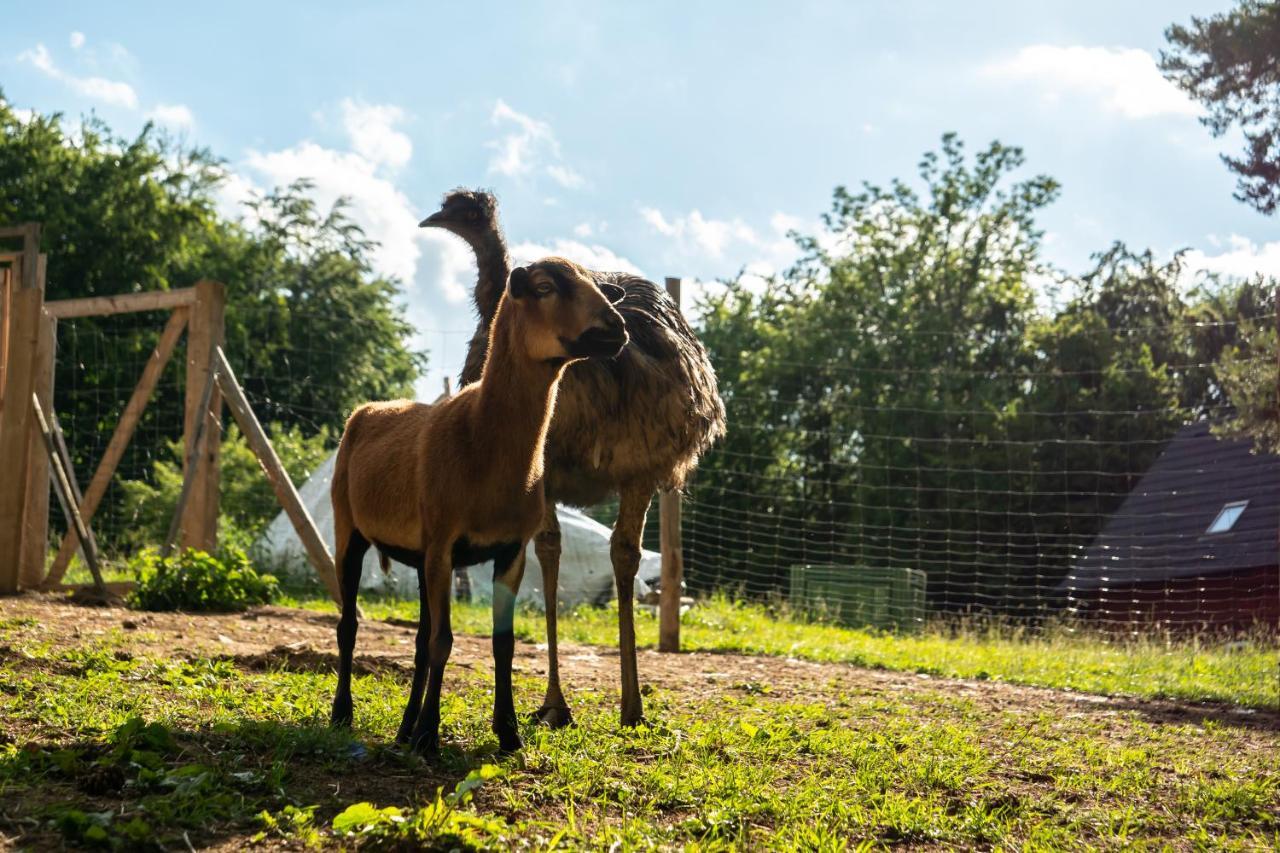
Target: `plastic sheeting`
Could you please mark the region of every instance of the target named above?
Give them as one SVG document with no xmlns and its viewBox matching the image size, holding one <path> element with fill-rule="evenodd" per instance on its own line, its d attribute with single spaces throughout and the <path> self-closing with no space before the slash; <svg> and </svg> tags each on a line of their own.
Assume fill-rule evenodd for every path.
<svg viewBox="0 0 1280 853">
<path fill-rule="evenodd" d="M 562 549 L 557 598 L 561 606 L 604 603 L 614 598 L 614 585 L 610 552 L 610 529 L 572 508 L 558 507 L 562 536 Z M 313 571 L 306 559 L 303 547 L 285 513 L 280 512 L 257 543 L 275 564 L 293 572 L 308 574 Z M 332 554 L 334 548 L 333 516 L 329 492 L 336 456 L 330 456 L 299 489 L 300 496 Z M 416 597 L 418 590 L 415 571 L 392 560 L 389 574 L 382 573 L 375 549 L 371 549 L 365 557 L 361 588 L 392 592 L 405 597 Z M 543 601 L 540 567 L 531 542 L 527 552 L 526 569 L 517 600 L 542 607 Z M 645 550 L 642 555 L 636 586 L 636 598 L 644 597 L 660 578 L 660 554 Z M 492 592 L 492 562 L 467 568 L 475 600 L 489 600 Z"/>
</svg>

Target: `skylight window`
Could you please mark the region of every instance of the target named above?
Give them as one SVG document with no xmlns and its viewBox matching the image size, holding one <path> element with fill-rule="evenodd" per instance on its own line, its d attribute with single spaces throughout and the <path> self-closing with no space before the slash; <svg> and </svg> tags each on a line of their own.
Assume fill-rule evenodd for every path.
<svg viewBox="0 0 1280 853">
<path fill-rule="evenodd" d="M 1231 530 L 1245 510 L 1249 502 L 1245 501 L 1231 502 L 1224 505 L 1206 531 L 1207 534 L 1225 533 Z"/>
</svg>

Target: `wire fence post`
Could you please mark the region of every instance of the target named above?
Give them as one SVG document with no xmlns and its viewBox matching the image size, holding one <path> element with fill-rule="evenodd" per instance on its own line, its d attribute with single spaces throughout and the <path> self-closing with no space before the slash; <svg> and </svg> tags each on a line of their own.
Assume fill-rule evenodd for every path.
<svg viewBox="0 0 1280 853">
<path fill-rule="evenodd" d="M 663 491 L 659 499 L 659 515 L 661 559 L 661 575 L 659 605 L 660 620 L 659 635 L 659 651 L 672 653 L 680 651 L 680 611 L 683 588 L 683 561 L 681 521 L 681 494 L 677 491 Z M 681 278 L 667 277 L 665 281 L 666 289 L 678 308 L 681 302 Z"/>
<path fill-rule="evenodd" d="M 3 355 L 6 368 L 5 405 L 0 414 L 0 470 L 4 475 L 0 480 L 0 594 L 13 594 L 18 591 L 26 510 L 27 480 L 32 445 L 29 439 L 34 419 L 29 401 L 33 391 L 44 291 L 43 268 L 39 261 L 40 225 L 33 223 L 6 230 L 0 236 L 23 239 L 23 249 L 17 260 L 21 267 L 19 275 L 11 275 L 8 311 L 8 349 Z"/>
<path fill-rule="evenodd" d="M 202 395 L 212 370 L 215 349 L 224 344 L 225 288 L 221 283 L 203 280 L 195 285 L 196 296 L 189 318 L 186 375 L 186 403 L 184 423 L 184 458 L 190 458 L 196 443 L 200 418 L 207 418 L 204 430 L 210 437 L 193 463 L 196 467 L 190 496 L 181 522 L 183 546 L 212 552 L 216 546 L 220 483 L 219 474 L 220 429 L 223 400 L 216 386 L 207 407 L 201 407 Z"/>
</svg>

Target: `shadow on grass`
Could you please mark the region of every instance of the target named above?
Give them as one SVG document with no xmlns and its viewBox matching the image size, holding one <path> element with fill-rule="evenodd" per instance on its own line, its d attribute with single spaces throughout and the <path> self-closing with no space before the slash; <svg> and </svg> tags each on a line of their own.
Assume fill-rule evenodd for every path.
<svg viewBox="0 0 1280 853">
<path fill-rule="evenodd" d="M 363 743 L 351 733 L 321 726 L 254 721 L 190 730 L 132 719 L 105 737 L 75 741 L 32 742 L 0 755 L 0 790 L 5 790 L 5 806 L 0 812 L 0 833 L 19 847 L 46 848 L 67 844 L 137 848 L 209 846 L 247 840 L 263 828 L 261 812 L 277 813 L 289 807 L 314 810 L 314 826 L 328 827 L 334 815 L 356 802 L 413 807 L 433 800 L 438 788 L 449 792 L 474 769 L 495 759 L 492 752 L 445 745 L 438 760 L 430 763 L 390 742 Z"/>
</svg>

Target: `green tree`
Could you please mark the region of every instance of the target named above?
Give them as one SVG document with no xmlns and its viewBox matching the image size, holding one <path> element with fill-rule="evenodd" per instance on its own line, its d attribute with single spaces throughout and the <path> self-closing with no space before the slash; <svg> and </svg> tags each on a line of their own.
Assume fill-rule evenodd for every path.
<svg viewBox="0 0 1280 853">
<path fill-rule="evenodd" d="M 1241 157 L 1223 156 L 1224 161 L 1238 177 L 1237 198 L 1270 215 L 1280 204 L 1280 3 L 1275 0 L 1243 0 L 1235 9 L 1207 18 L 1192 18 L 1190 26 L 1170 25 L 1165 34 L 1171 48 L 1161 53 L 1160 65 L 1164 75 L 1208 109 L 1208 115 L 1202 119 L 1215 136 L 1221 136 L 1233 127 L 1238 127 L 1245 138 L 1245 148 Z"/>
<path fill-rule="evenodd" d="M 375 274 L 368 263 L 371 245 L 339 204 L 328 212 L 317 210 L 305 181 L 267 194 L 249 206 L 244 222 L 220 217 L 215 199 L 226 170 L 209 151 L 182 149 L 147 125 L 135 139 L 118 138 L 101 120 L 89 119 L 70 129 L 60 114 L 19 117 L 0 94 L 0 223 L 43 222 L 42 250 L 48 254 L 47 297 L 57 299 L 186 287 L 205 277 L 227 285 L 227 351 L 260 417 L 334 440 L 348 412 L 363 400 L 407 395 L 425 363 L 424 355 L 410 350 L 398 283 Z M 123 406 L 157 340 L 162 318 L 146 313 L 63 321 L 60 325 L 54 403 L 82 478 L 94 468 Z M 181 433 L 184 372 L 181 347 L 169 364 L 116 476 L 125 481 L 151 478 L 157 448 Z M 97 523 L 106 545 L 124 522 L 119 489 L 111 489 Z"/>
</svg>

